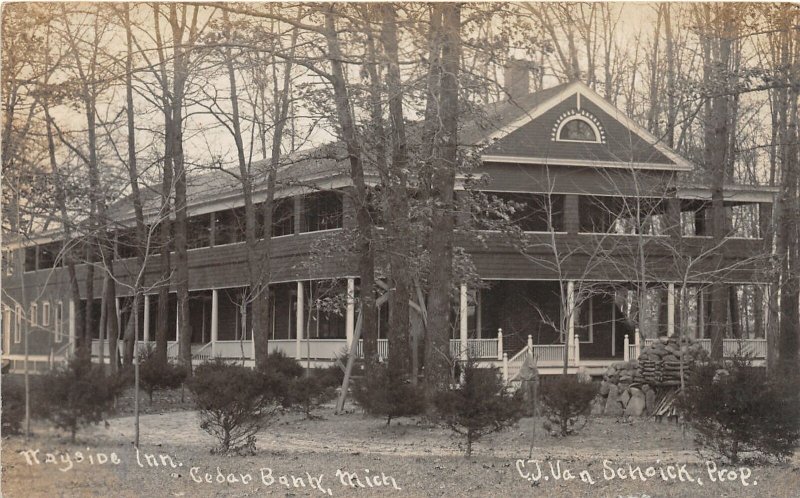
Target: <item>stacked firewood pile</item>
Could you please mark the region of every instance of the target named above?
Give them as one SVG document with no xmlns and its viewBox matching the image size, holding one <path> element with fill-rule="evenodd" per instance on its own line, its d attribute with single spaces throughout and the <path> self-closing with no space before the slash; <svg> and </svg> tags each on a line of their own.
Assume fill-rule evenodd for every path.
<svg viewBox="0 0 800 498">
<path fill-rule="evenodd" d="M 641 350 L 639 358 L 639 372 L 644 381 L 653 386 L 679 386 L 681 378 L 681 364 L 683 364 L 684 377 L 697 361 L 702 361 L 708 356 L 701 344 L 687 337 L 679 338 L 673 337 L 660 337 L 658 342 L 646 346 Z"/>
<path fill-rule="evenodd" d="M 644 347 L 641 351 L 639 359 L 626 362 L 614 362 L 604 373 L 598 396 L 594 402 L 592 413 L 598 415 L 639 417 L 638 416 L 668 414 L 672 403 L 668 402 L 669 408 L 662 405 L 674 398 L 674 388 L 680 385 L 681 361 L 683 361 L 684 376 L 688 375 L 696 362 L 705 360 L 708 356 L 701 344 L 688 338 L 661 337 L 658 342 Z"/>
</svg>

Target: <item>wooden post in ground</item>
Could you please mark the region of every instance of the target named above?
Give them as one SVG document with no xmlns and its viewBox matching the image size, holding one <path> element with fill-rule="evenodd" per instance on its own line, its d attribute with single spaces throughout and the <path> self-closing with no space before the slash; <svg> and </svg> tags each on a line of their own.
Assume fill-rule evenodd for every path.
<svg viewBox="0 0 800 498">
<path fill-rule="evenodd" d="M 336 415 L 342 413 L 348 390 L 353 367 L 356 359 L 359 341 L 361 336 L 362 320 L 362 315 L 360 312 L 354 330 L 352 340 L 348 350 L 349 352 L 342 385 L 335 411 Z M 388 300 L 390 293 L 387 292 L 378 298 L 374 304 L 378 307 Z"/>
</svg>

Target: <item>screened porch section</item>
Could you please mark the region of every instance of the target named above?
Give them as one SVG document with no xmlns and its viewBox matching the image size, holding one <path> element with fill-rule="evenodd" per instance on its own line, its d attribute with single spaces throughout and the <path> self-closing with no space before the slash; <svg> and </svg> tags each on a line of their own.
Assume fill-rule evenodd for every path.
<svg viewBox="0 0 800 498">
<path fill-rule="evenodd" d="M 526 281 L 496 280 L 481 282 L 486 287 L 468 292 L 468 334 L 470 338 L 496 338 L 500 329 L 503 339 L 503 351 L 513 355 L 528 345 L 529 336 L 534 345 L 552 345 L 562 347 L 565 341 L 559 331 L 569 325 L 569 317 L 562 323 L 562 309 L 568 306 L 566 286 L 556 281 Z M 612 288 L 597 287 L 589 294 L 573 291 L 578 297 L 574 302 L 573 333 L 579 338 L 581 357 L 588 359 L 606 359 L 623 358 L 623 339 L 626 334 L 632 334 L 634 329 L 623 312 Z M 551 352 L 559 357 L 564 353 Z"/>
</svg>

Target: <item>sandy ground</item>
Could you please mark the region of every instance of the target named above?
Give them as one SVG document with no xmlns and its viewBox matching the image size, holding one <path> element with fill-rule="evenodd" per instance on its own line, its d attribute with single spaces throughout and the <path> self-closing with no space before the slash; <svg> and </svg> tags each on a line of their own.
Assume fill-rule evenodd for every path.
<svg viewBox="0 0 800 498">
<path fill-rule="evenodd" d="M 323 419 L 309 421 L 295 413 L 283 414 L 259 435 L 257 455 L 247 457 L 210 455 L 214 440 L 199 428 L 196 412 L 180 411 L 142 415 L 140 453 L 133 448 L 133 418 L 125 415 L 81 432 L 78 444 L 68 443 L 64 436 L 43 425 L 37 425 L 35 437 L 27 443 L 17 437 L 3 439 L 2 496 L 312 496 L 325 494 L 331 496 L 661 496 L 800 497 L 800 461 L 769 467 L 727 468 L 720 483 L 718 471 L 710 475 L 707 462 L 694 448 L 690 436 L 684 436 L 677 426 L 638 420 L 629 424 L 603 418 L 593 420 L 580 434 L 560 440 L 545 435 L 539 426 L 533 454 L 543 472 L 537 482 L 537 463 L 527 462 L 532 419 L 523 419 L 518 426 L 486 438 L 475 447 L 475 456 L 465 459 L 458 440 L 449 431 L 411 419 L 401 419 L 390 427 L 355 410 L 335 416 L 331 406 L 318 410 Z M 29 465 L 22 449 L 39 449 L 40 464 Z M 640 467 L 644 479 L 628 477 L 629 467 Z M 55 455 L 56 463 L 45 463 L 47 452 Z M 84 462 L 76 463 L 77 450 L 84 454 Z M 71 465 L 61 459 L 70 454 Z M 341 472 L 356 473 L 357 480 Z M 656 475 L 647 477 L 648 466 Z M 566 480 L 567 469 L 574 478 Z M 676 472 L 684 463 L 683 473 Z M 146 454 L 155 455 L 149 462 Z"/>
</svg>

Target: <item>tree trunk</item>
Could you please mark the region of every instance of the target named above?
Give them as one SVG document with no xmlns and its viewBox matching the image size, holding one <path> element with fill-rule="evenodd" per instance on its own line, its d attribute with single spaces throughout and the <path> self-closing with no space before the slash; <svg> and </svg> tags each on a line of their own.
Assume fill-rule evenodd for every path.
<svg viewBox="0 0 800 498">
<path fill-rule="evenodd" d="M 131 312 L 133 317 L 138 317 L 140 309 L 141 301 L 138 297 L 140 293 L 141 286 L 146 283 L 140 280 L 145 274 L 144 267 L 146 263 L 145 254 L 150 252 L 146 226 L 144 222 L 143 207 L 139 185 L 139 176 L 136 153 L 135 126 L 135 119 L 132 78 L 133 68 L 133 49 L 132 28 L 130 20 L 130 4 L 124 4 L 123 21 L 126 32 L 126 43 L 127 51 L 125 65 L 126 106 L 128 153 L 128 168 L 130 186 L 136 224 L 136 254 L 139 271 L 134 282 L 134 306 Z M 127 327 L 125 335 L 125 346 L 122 364 L 131 365 L 134 353 L 134 344 L 138 335 L 138 322 L 134 321 L 134 327 Z"/>
<path fill-rule="evenodd" d="M 175 176 L 175 214 L 174 233 L 176 268 L 174 280 L 178 298 L 179 358 L 181 363 L 191 375 L 191 338 L 192 334 L 189 312 L 189 285 L 187 231 L 187 198 L 186 194 L 187 180 L 183 147 L 183 111 L 185 85 L 188 78 L 189 50 L 194 41 L 193 36 L 197 15 L 196 5 L 189 37 L 184 42 L 185 15 L 180 23 L 178 19 L 177 4 L 170 4 L 169 17 L 173 38 L 173 61 L 174 73 L 171 105 L 172 119 L 173 164 Z M 182 9 L 188 9 L 188 5 L 183 5 Z"/>
<path fill-rule="evenodd" d="M 798 233 L 800 222 L 800 193 L 798 185 L 800 178 L 800 151 L 798 131 L 798 88 L 796 84 L 791 86 L 788 95 L 788 111 L 781 142 L 782 154 L 782 179 L 780 199 L 780 218 L 776 224 L 778 232 L 778 255 L 781 265 L 780 318 L 779 352 L 778 365 L 779 375 L 796 376 L 798 364 L 798 349 L 800 337 L 800 318 L 797 311 L 800 306 L 800 264 L 797 247 L 800 237 Z M 786 81 L 791 81 L 793 76 L 789 76 Z M 800 59 L 800 54 L 795 54 L 796 58 Z"/>
<path fill-rule="evenodd" d="M 372 233 L 371 218 L 369 213 L 361 153 L 361 145 L 356 134 L 355 123 L 351 111 L 352 107 L 345 80 L 342 56 L 335 24 L 335 7 L 332 3 L 325 11 L 325 34 L 331 71 L 331 81 L 333 86 L 335 105 L 342 137 L 346 147 L 350 166 L 350 178 L 353 183 L 353 191 L 356 204 L 357 242 L 357 251 L 359 262 L 361 314 L 362 318 L 363 349 L 366 366 L 365 375 L 369 375 L 371 367 L 377 360 L 377 342 L 374 261 L 374 250 L 372 244 Z"/>
<path fill-rule="evenodd" d="M 53 173 L 56 177 L 55 185 L 57 202 L 64 234 L 64 246 L 62 250 L 62 256 L 67 270 L 70 286 L 71 298 L 75 305 L 73 309 L 76 316 L 70 317 L 74 322 L 76 331 L 78 331 L 79 336 L 75 338 L 78 354 L 83 357 L 87 357 L 90 350 L 83 338 L 82 333 L 84 329 L 84 313 L 80 306 L 81 298 L 80 287 L 76 271 L 74 254 L 75 250 L 72 231 L 72 222 L 69 218 L 66 202 L 67 193 L 65 189 L 66 179 L 61 176 L 55 154 L 55 145 L 52 130 L 52 122 L 46 101 L 44 107 L 47 134 L 49 162 Z"/>
<path fill-rule="evenodd" d="M 732 338 L 742 339 L 742 329 L 740 307 L 736 286 L 734 285 L 728 285 L 730 322 L 731 336 Z"/>
<path fill-rule="evenodd" d="M 432 263 L 429 276 L 428 317 L 428 340 L 426 344 L 425 369 L 426 380 L 429 389 L 446 387 L 450 380 L 449 352 L 452 273 L 453 242 L 455 221 L 454 206 L 454 187 L 457 162 L 458 79 L 461 54 L 460 35 L 461 4 L 443 4 L 442 12 L 441 74 L 438 93 L 440 128 L 436 130 L 432 158 L 431 193 L 432 209 L 429 245 L 430 258 Z"/>
<path fill-rule="evenodd" d="M 171 269 L 171 222 L 170 215 L 172 208 L 171 200 L 173 185 L 173 131 L 169 84 L 167 78 L 165 49 L 161 37 L 159 4 L 154 4 L 154 30 L 159 61 L 160 80 L 162 93 L 161 102 L 164 119 L 164 151 L 161 192 L 161 206 L 158 219 L 159 224 L 160 282 L 158 295 L 156 325 L 154 358 L 159 364 L 167 364 L 167 356 L 169 313 L 168 307 L 170 282 L 172 274 Z"/>
<path fill-rule="evenodd" d="M 390 251 L 390 276 L 392 292 L 390 303 L 389 324 L 389 368 L 405 376 L 409 375 L 410 336 L 410 313 L 411 283 L 407 268 L 409 254 L 410 226 L 407 181 L 405 172 L 408 167 L 408 158 L 403 106 L 403 92 L 399 64 L 397 30 L 394 9 L 390 4 L 383 4 L 381 8 L 383 24 L 381 39 L 386 58 L 392 152 L 391 185 L 388 194 L 388 211 L 390 215 L 390 228 L 395 238 L 392 244 L 394 250 Z"/>
<path fill-rule="evenodd" d="M 706 62 L 710 67 L 710 86 L 706 89 L 714 94 L 706 97 L 711 100 L 711 114 L 706 127 L 706 145 L 711 192 L 712 233 L 715 246 L 722 247 L 726 234 L 727 223 L 724 205 L 724 187 L 728 160 L 727 155 L 729 140 L 729 116 L 728 99 L 726 95 L 729 79 L 728 68 L 731 52 L 732 36 L 735 28 L 733 20 L 725 10 L 730 7 L 720 6 L 716 12 L 714 42 L 718 46 L 718 50 L 711 50 L 709 55 L 712 59 Z M 724 262 L 722 255 L 722 251 L 718 251 L 715 280 L 711 289 L 712 301 L 711 358 L 720 362 L 723 357 L 723 340 L 726 330 L 728 300 L 727 286 L 721 281 Z"/>
</svg>

